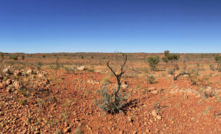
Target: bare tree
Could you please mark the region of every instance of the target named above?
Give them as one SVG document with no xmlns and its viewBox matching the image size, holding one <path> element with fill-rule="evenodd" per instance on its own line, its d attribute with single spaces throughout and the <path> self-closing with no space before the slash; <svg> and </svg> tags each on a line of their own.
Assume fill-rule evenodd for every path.
<svg viewBox="0 0 221 134">
<path fill-rule="evenodd" d="M 115 94 L 115 99 L 118 95 L 118 93 L 120 89 L 121 85 L 121 77 L 125 72 L 123 69 L 127 61 L 127 56 L 128 55 L 123 54 L 123 57 L 125 55 L 125 59 L 123 65 L 122 64 L 121 69 L 119 74 L 115 74 L 117 73 L 111 68 L 109 64 L 110 62 L 109 60 L 107 63 L 108 68 L 112 71 L 112 72 L 116 78 L 117 79 L 118 87 L 117 92 Z"/>
</svg>

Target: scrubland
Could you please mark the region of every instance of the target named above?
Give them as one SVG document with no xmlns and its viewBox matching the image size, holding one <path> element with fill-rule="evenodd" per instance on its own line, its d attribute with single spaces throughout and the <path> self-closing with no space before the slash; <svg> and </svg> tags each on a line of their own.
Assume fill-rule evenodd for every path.
<svg viewBox="0 0 221 134">
<path fill-rule="evenodd" d="M 164 57 L 164 53 L 151 54 L 143 53 L 127 53 L 123 55 L 120 53 L 64 53 L 42 54 L 34 54 L 13 53 L 4 55 L 4 57 L 0 57 L 0 130 L 3 133 L 35 133 L 45 133 L 60 134 L 65 133 L 82 134 L 137 134 L 160 133 L 184 133 L 188 134 L 193 133 L 221 133 L 221 82 L 221 73 L 217 66 L 219 62 L 214 60 L 215 54 L 180 54 L 180 57 L 172 62 L 165 63 L 161 58 Z M 119 85 L 115 75 L 119 75 L 122 71 L 122 65 L 125 72 L 121 75 L 121 79 L 120 91 L 124 94 L 120 97 L 127 97 L 118 102 L 123 105 L 119 107 L 118 111 L 114 110 L 106 110 L 95 103 L 105 98 L 99 92 L 104 91 L 113 98 L 114 94 Z M 155 69 L 151 68 L 147 61 L 148 57 L 156 55 L 160 59 Z M 107 65 L 108 61 L 115 74 L 111 70 Z M 112 100 L 113 104 L 117 102 L 116 100 Z M 126 63 L 124 56 L 127 55 Z M 104 105 L 109 103 L 102 103 Z"/>
</svg>

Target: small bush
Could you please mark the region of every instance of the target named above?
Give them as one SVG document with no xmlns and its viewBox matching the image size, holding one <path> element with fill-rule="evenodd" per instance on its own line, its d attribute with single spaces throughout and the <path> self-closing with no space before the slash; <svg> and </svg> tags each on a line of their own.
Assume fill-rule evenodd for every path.
<svg viewBox="0 0 221 134">
<path fill-rule="evenodd" d="M 169 59 L 168 61 L 167 57 L 162 57 L 162 61 L 166 63 L 168 63 Z"/>
<path fill-rule="evenodd" d="M 95 71 L 95 69 L 91 68 L 93 69 L 89 69 L 88 71 L 94 73 Z"/>
<path fill-rule="evenodd" d="M 28 97 L 30 94 L 23 88 L 18 91 L 18 92 L 24 96 L 24 97 Z"/>
<path fill-rule="evenodd" d="M 55 134 L 61 134 L 63 133 L 59 130 L 57 130 L 56 129 Z"/>
<path fill-rule="evenodd" d="M 214 59 L 215 59 L 216 63 L 217 62 L 221 59 L 221 56 L 217 55 L 216 55 Z"/>
<path fill-rule="evenodd" d="M 98 91 L 98 93 L 103 97 L 99 99 L 94 101 L 93 103 L 94 103 L 104 111 L 110 113 L 121 113 L 122 111 L 123 106 L 125 105 L 125 101 L 127 100 L 128 96 L 128 95 L 121 90 L 119 90 L 119 93 L 116 97 L 116 92 L 117 92 L 115 89 L 113 95 L 108 93 L 108 88 L 107 90 L 105 86 L 102 90 Z"/>
<path fill-rule="evenodd" d="M 18 60 L 18 56 L 10 55 L 9 59 Z"/>
<path fill-rule="evenodd" d="M 22 99 L 18 102 L 22 105 L 26 105 L 27 104 L 27 100 L 26 99 L 24 100 Z"/>
<path fill-rule="evenodd" d="M 155 77 L 152 75 L 148 76 L 149 77 L 145 80 L 150 84 L 154 84 L 155 82 Z"/>
<path fill-rule="evenodd" d="M 101 82 L 102 84 L 106 84 L 110 83 L 110 82 L 109 78 L 105 77 L 107 78 L 103 78 Z"/>
<path fill-rule="evenodd" d="M 176 64 L 174 68 L 175 70 L 179 70 L 179 66 Z"/>
<path fill-rule="evenodd" d="M 42 62 L 38 62 L 38 66 L 42 66 L 43 65 Z"/>
<path fill-rule="evenodd" d="M 151 71 L 156 71 L 156 67 L 160 60 L 158 56 L 151 56 L 147 58 L 147 63 L 148 61 L 150 68 L 151 66 Z"/>
<path fill-rule="evenodd" d="M 64 67 L 65 70 L 67 74 L 69 74 L 70 68 L 66 67 Z"/>
<path fill-rule="evenodd" d="M 175 69 L 169 69 L 168 72 L 168 74 L 173 75 L 174 75 Z"/>
<path fill-rule="evenodd" d="M 0 52 L 0 55 L 1 59 L 4 59 L 4 53 Z"/>
<path fill-rule="evenodd" d="M 83 134 L 83 133 L 80 129 L 76 129 L 74 133 L 75 134 Z"/>
<path fill-rule="evenodd" d="M 168 61 L 171 61 L 172 64 L 173 61 L 178 60 L 180 59 L 180 54 L 170 54 L 170 51 L 167 50 L 166 51 L 164 51 L 164 54 L 166 59 L 164 59 L 165 60 L 167 59 Z M 163 60 L 163 59 L 162 60 Z"/>
<path fill-rule="evenodd" d="M 208 65 L 210 66 L 210 70 L 215 71 L 215 69 L 213 65 Z"/>
<path fill-rule="evenodd" d="M 22 60 L 25 60 L 25 56 L 23 54 L 22 56 Z"/>
<path fill-rule="evenodd" d="M 196 70 L 194 72 L 196 76 L 199 76 L 199 72 L 200 71 Z"/>
</svg>

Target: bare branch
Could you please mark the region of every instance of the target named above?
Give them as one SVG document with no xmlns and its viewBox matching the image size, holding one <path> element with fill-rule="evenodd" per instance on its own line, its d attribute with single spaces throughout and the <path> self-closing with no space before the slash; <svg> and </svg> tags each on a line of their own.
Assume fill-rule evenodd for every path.
<svg viewBox="0 0 221 134">
<path fill-rule="evenodd" d="M 180 75 L 174 76 L 174 81 L 176 81 L 179 76 L 184 75 L 189 75 L 190 77 L 190 74 L 188 73 L 184 73 L 180 74 L 182 73 L 178 74 Z"/>
<path fill-rule="evenodd" d="M 126 72 L 124 71 L 123 70 L 124 65 L 125 66 L 127 59 L 127 55 L 125 55 L 125 60 L 122 66 L 121 65 L 121 70 L 120 74 L 116 74 L 112 68 L 110 67 L 109 63 L 110 61 L 107 62 L 107 65 L 108 67 L 112 72 L 115 76 L 117 80 L 118 84 L 118 88 L 116 94 L 115 92 L 115 97 L 118 96 L 118 93 L 120 89 L 121 85 L 121 81 L 119 80 L 121 80 L 121 76 Z"/>
<path fill-rule="evenodd" d="M 117 77 L 116 73 L 115 73 L 111 67 L 109 65 L 110 60 L 109 62 L 108 60 L 107 65 L 114 75 Z"/>
<path fill-rule="evenodd" d="M 123 70 L 124 65 L 125 66 L 127 59 L 127 55 L 125 55 L 125 59 L 124 63 L 121 68 L 121 74 L 125 73 Z"/>
</svg>

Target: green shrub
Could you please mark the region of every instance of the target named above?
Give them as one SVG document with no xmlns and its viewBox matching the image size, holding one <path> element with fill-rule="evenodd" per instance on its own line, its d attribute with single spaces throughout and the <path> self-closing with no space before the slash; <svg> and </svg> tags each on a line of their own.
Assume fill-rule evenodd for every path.
<svg viewBox="0 0 221 134">
<path fill-rule="evenodd" d="M 152 71 L 156 71 L 156 67 L 160 60 L 158 56 L 151 56 L 147 58 L 147 62 L 149 63 L 149 67 L 150 66 Z"/>
<path fill-rule="evenodd" d="M 1 59 L 4 59 L 4 53 L 0 52 L 0 55 Z"/>
<path fill-rule="evenodd" d="M 215 71 L 215 69 L 213 65 L 208 65 L 210 66 L 210 70 Z"/>
<path fill-rule="evenodd" d="M 30 96 L 29 92 L 26 92 L 28 91 L 24 88 L 21 89 L 17 91 L 24 96 L 25 97 L 26 97 Z"/>
<path fill-rule="evenodd" d="M 124 58 L 125 56 L 125 60 L 121 66 L 121 72 L 119 74 L 114 71 L 109 64 L 110 62 L 109 60 L 107 63 L 108 68 L 109 68 L 116 78 L 117 82 L 118 85 L 116 90 L 114 90 L 112 94 L 107 92 L 109 91 L 106 88 L 106 86 L 101 90 L 97 92 L 103 97 L 99 99 L 94 101 L 94 103 L 104 111 L 105 111 L 112 114 L 117 113 L 121 113 L 126 101 L 128 97 L 128 94 L 124 93 L 121 89 L 121 81 L 122 75 L 126 72 L 123 69 L 127 61 L 127 55 L 121 53 Z"/>
<path fill-rule="evenodd" d="M 22 60 L 25 60 L 25 56 L 23 54 L 22 56 Z"/>
<path fill-rule="evenodd" d="M 42 62 L 38 62 L 38 66 L 42 66 L 43 65 Z"/>
<path fill-rule="evenodd" d="M 110 82 L 109 78 L 105 77 L 107 78 L 103 78 L 101 82 L 102 84 L 106 84 L 110 83 Z"/>
<path fill-rule="evenodd" d="M 57 130 L 56 129 L 55 134 L 61 134 L 63 133 L 59 130 Z"/>
<path fill-rule="evenodd" d="M 217 62 L 221 59 L 221 56 L 217 55 L 216 55 L 214 59 L 215 59 L 216 63 Z"/>
<path fill-rule="evenodd" d="M 176 64 L 174 68 L 175 70 L 179 70 L 179 66 Z"/>
<path fill-rule="evenodd" d="M 22 99 L 18 102 L 22 105 L 26 105 L 27 104 L 27 100 L 26 99 L 24 100 Z"/>
<path fill-rule="evenodd" d="M 10 55 L 9 59 L 18 60 L 18 56 Z"/>
<path fill-rule="evenodd" d="M 67 74 L 69 74 L 70 68 L 66 67 L 64 67 L 65 70 Z"/>
<path fill-rule="evenodd" d="M 121 90 L 119 90 L 117 97 L 116 94 L 117 90 L 114 90 L 114 91 L 113 95 L 109 93 L 108 92 L 108 88 L 107 90 L 105 86 L 103 89 L 98 91 L 98 93 L 103 97 L 99 99 L 92 102 L 94 103 L 104 111 L 110 113 L 121 113 L 122 111 L 123 106 L 125 105 L 125 101 L 127 100 L 128 96 L 128 95 Z"/>
<path fill-rule="evenodd" d="M 90 69 L 87 71 L 94 73 L 95 71 L 95 69 L 93 68 L 91 69 Z"/>
<path fill-rule="evenodd" d="M 175 69 L 169 69 L 168 72 L 168 74 L 173 75 L 174 75 Z"/>
<path fill-rule="evenodd" d="M 83 134 L 83 133 L 80 129 L 76 129 L 74 133 L 75 134 Z"/>
<path fill-rule="evenodd" d="M 155 77 L 152 75 L 151 75 L 147 77 L 146 81 L 150 84 L 154 84 L 155 82 Z"/>
<path fill-rule="evenodd" d="M 166 63 L 168 63 L 169 59 L 168 61 L 167 57 L 162 57 L 162 61 Z"/>
<path fill-rule="evenodd" d="M 164 60 L 166 61 L 166 59 L 170 61 L 171 61 L 171 63 L 176 60 L 179 60 L 180 56 L 180 54 L 170 54 L 170 51 L 166 50 L 167 51 L 164 51 L 165 58 L 161 60 L 165 61 Z"/>
</svg>

